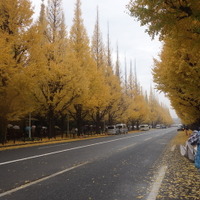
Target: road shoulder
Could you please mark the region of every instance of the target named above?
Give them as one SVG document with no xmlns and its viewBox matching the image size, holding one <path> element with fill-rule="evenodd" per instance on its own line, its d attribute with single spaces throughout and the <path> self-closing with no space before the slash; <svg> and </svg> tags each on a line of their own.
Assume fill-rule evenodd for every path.
<svg viewBox="0 0 200 200">
<path fill-rule="evenodd" d="M 178 133 L 172 141 L 171 141 L 170 145 L 164 153 L 160 162 L 160 166 L 164 166 L 163 165 L 167 166 L 167 170 L 166 172 L 157 196 L 156 200 L 178 200 L 182 199 L 187 200 L 195 200 L 199 199 L 200 195 L 200 190 L 199 192 L 200 184 L 200 175 L 199 170 L 195 168 L 194 163 L 193 163 L 186 158 L 180 155 L 180 146 L 179 148 L 180 143 L 179 141 L 184 142 L 183 138 L 181 134 L 185 134 L 183 133 Z"/>
</svg>

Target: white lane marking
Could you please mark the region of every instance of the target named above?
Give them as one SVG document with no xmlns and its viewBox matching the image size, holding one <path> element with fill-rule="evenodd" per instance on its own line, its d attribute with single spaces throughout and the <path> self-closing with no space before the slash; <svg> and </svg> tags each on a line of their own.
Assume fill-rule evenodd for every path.
<svg viewBox="0 0 200 200">
<path fill-rule="evenodd" d="M 171 153 L 172 152 L 175 150 L 176 146 L 177 145 L 173 145 L 171 149 Z"/>
<path fill-rule="evenodd" d="M 32 156 L 19 159 L 8 161 L 0 163 L 0 166 L 9 164 L 18 162 L 28 160 L 37 158 L 47 156 L 61 153 L 74 150 L 80 149 L 93 146 L 98 145 L 109 143 L 116 141 L 123 140 L 131 138 L 136 137 L 147 134 L 148 133 L 143 133 L 143 134 L 131 136 L 129 137 L 125 137 L 112 140 L 101 142 L 91 144 L 82 146 L 75 147 L 68 149 L 61 150 L 57 151 L 55 151 L 48 153 Z"/>
<path fill-rule="evenodd" d="M 37 180 L 26 184 L 16 188 L 10 190 L 2 193 L 1 192 L 0 197 L 2 197 L 7 195 L 11 195 L 10 194 L 26 188 L 39 183 L 41 182 L 57 176 L 72 170 L 82 166 L 88 164 L 88 162 L 85 162 L 76 166 L 71 167 L 53 174 L 43 178 Z"/>
<path fill-rule="evenodd" d="M 160 170 L 159 171 L 158 175 L 152 187 L 151 191 L 148 196 L 147 199 L 148 200 L 156 200 L 157 194 L 158 196 L 159 189 L 160 187 L 166 172 L 167 168 L 167 166 L 162 166 Z"/>
<path fill-rule="evenodd" d="M 122 148 L 117 151 L 119 151 L 130 148 L 131 147 L 133 147 L 137 144 L 135 143 L 130 145 L 129 145 Z"/>
<path fill-rule="evenodd" d="M 147 141 L 153 138 L 151 137 L 149 138 L 147 138 L 143 141 Z"/>
<path fill-rule="evenodd" d="M 61 144 L 48 146 L 40 147 L 37 149 L 44 149 L 56 147 L 61 146 L 65 146 L 71 143 L 64 143 L 66 144 Z"/>
</svg>

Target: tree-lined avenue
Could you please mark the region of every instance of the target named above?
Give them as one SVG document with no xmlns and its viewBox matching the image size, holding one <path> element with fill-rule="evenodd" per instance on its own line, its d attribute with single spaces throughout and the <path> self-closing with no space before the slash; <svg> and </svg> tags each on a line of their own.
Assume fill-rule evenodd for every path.
<svg viewBox="0 0 200 200">
<path fill-rule="evenodd" d="M 0 186 L 1 198 L 6 199 L 58 199 L 67 199 L 71 200 L 76 199 L 135 199 L 139 190 L 150 185 L 145 180 L 149 179 L 149 173 L 169 141 L 175 133 L 174 129 L 170 129 L 154 130 L 132 134 L 86 140 L 62 144 L 58 144 L 46 146 L 34 147 L 0 152 L 0 157 L 1 179 Z M 147 191 L 143 191 L 144 195 Z"/>
</svg>

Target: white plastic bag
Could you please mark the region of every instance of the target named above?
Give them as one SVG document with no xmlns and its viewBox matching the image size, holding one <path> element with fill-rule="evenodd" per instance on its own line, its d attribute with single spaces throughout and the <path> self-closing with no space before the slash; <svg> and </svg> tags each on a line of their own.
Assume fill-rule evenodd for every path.
<svg viewBox="0 0 200 200">
<path fill-rule="evenodd" d="M 181 155 L 186 157 L 187 155 L 187 150 L 185 146 L 184 145 L 180 145 L 180 151 Z"/>
<path fill-rule="evenodd" d="M 190 160 L 194 162 L 195 158 L 195 155 L 196 151 L 194 147 L 187 141 L 185 145 L 180 145 L 180 152 L 182 156 L 184 156 Z"/>
</svg>

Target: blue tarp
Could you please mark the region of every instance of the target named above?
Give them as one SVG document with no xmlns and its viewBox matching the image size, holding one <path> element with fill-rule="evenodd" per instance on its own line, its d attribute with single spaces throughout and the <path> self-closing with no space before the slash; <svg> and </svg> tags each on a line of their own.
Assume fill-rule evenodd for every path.
<svg viewBox="0 0 200 200">
<path fill-rule="evenodd" d="M 196 168 L 200 169 L 200 144 L 198 144 L 197 148 L 197 152 L 195 156 L 195 166 Z"/>
</svg>

